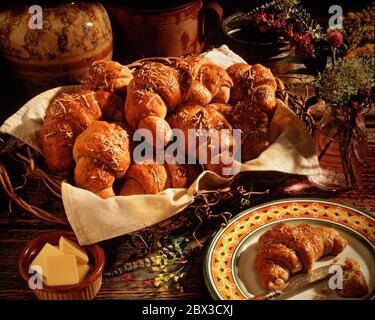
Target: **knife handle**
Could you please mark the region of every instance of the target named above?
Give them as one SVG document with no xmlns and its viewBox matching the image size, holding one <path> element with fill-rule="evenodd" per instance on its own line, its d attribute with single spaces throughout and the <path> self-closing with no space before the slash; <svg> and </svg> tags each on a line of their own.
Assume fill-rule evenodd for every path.
<svg viewBox="0 0 375 320">
<path fill-rule="evenodd" d="M 276 298 L 281 295 L 281 291 L 275 290 L 271 290 L 266 292 L 253 296 L 255 297 L 250 298 L 250 300 L 271 300 Z"/>
</svg>

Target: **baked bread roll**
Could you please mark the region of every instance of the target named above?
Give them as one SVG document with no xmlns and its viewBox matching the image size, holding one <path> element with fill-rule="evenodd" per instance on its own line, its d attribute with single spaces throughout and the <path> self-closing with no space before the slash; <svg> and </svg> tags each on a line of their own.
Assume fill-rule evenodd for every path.
<svg viewBox="0 0 375 320">
<path fill-rule="evenodd" d="M 123 122 L 124 120 L 123 106 L 125 102 L 124 98 L 116 94 L 114 94 L 104 90 L 99 90 L 95 92 L 95 98 L 102 112 L 102 116 L 101 119 L 106 121 L 113 122 Z"/>
<path fill-rule="evenodd" d="M 207 169 L 222 175 L 225 167 L 232 168 L 233 160 L 233 156 L 234 144 L 232 127 L 221 113 L 215 110 L 213 106 L 208 105 L 204 107 L 196 104 L 186 104 L 177 108 L 173 114 L 169 115 L 167 119 L 172 128 L 180 129 L 184 134 L 184 140 L 180 146 L 186 153 L 188 157 L 191 157 L 199 163 L 206 165 Z M 227 158 L 224 161 L 222 151 L 230 151 L 224 154 Z M 221 135 L 226 128 L 228 136 Z M 211 130 L 219 134 L 215 136 L 210 134 Z M 206 155 L 206 158 L 202 158 L 201 155 Z M 191 142 L 195 140 L 195 144 Z"/>
<path fill-rule="evenodd" d="M 149 129 L 153 135 L 154 139 L 161 139 L 163 148 L 169 141 L 171 136 L 171 130 L 168 123 L 164 120 L 168 110 L 171 111 L 180 103 L 183 93 L 183 89 L 180 85 L 178 72 L 173 68 L 157 62 L 151 62 L 144 65 L 134 74 L 134 78 L 129 84 L 125 107 L 125 117 L 127 122 L 132 130 L 143 129 Z M 153 144 L 152 140 L 147 142 Z"/>
<path fill-rule="evenodd" d="M 76 163 L 74 174 L 75 183 L 79 187 L 86 189 L 95 193 L 102 198 L 107 198 L 115 195 L 112 186 L 115 178 L 122 178 L 125 174 L 130 164 L 130 160 L 129 139 L 127 131 L 119 125 L 114 123 L 110 124 L 104 121 L 94 121 L 85 131 L 77 137 L 73 150 L 73 157 Z"/>
<path fill-rule="evenodd" d="M 255 260 L 255 264 L 257 275 L 259 280 L 266 290 L 276 289 L 280 289 L 284 287 L 290 276 L 301 271 L 307 273 L 312 269 L 314 263 L 322 257 L 329 255 L 337 255 L 345 249 L 347 242 L 335 229 L 323 227 L 314 227 L 308 224 L 304 223 L 296 225 L 292 225 L 281 222 L 277 224 L 271 229 L 262 234 L 258 241 L 259 250 Z"/>
<path fill-rule="evenodd" d="M 244 162 L 257 158 L 260 154 L 270 146 L 270 121 L 268 115 L 264 112 L 253 106 L 246 101 L 243 101 L 236 104 L 231 115 L 229 115 L 229 121 L 233 127 L 233 129 L 241 129 L 241 161 Z"/>
<path fill-rule="evenodd" d="M 218 103 L 228 103 L 230 95 L 230 91 L 233 84 L 232 80 L 224 69 L 214 63 L 206 57 L 198 56 L 193 57 L 181 58 L 175 61 L 174 66 L 179 70 L 184 81 L 189 83 L 188 90 L 182 102 L 187 103 L 193 103 L 202 105 L 206 105 L 211 102 Z"/>
<path fill-rule="evenodd" d="M 196 166 L 175 164 L 169 163 L 159 164 L 155 162 L 149 163 L 137 163 L 133 162 L 130 167 L 125 176 L 125 181 L 120 191 L 120 195 L 124 196 L 146 194 L 156 194 L 168 188 L 188 188 L 191 184 L 200 173 Z"/>
<path fill-rule="evenodd" d="M 72 155 L 72 151 L 75 140 L 81 131 L 81 129 L 73 124 L 58 118 L 51 118 L 45 120 L 39 132 L 42 151 L 47 165 L 51 172 L 63 177 L 69 176 L 70 170 L 73 166 L 74 162 Z"/>
<path fill-rule="evenodd" d="M 230 100 L 234 107 L 232 113 L 227 114 L 228 119 L 233 128 L 240 129 L 242 134 L 241 139 L 241 156 L 243 163 L 258 157 L 270 144 L 270 125 L 277 105 L 276 94 L 277 82 L 269 69 L 259 64 L 253 66 L 243 63 L 239 63 L 231 66 L 226 70 L 233 81 L 234 86 L 231 92 L 231 96 Z"/>
<path fill-rule="evenodd" d="M 254 76 L 251 71 L 252 66 L 248 64 L 244 63 L 236 63 L 227 68 L 226 70 L 233 82 L 233 87 L 230 94 L 230 104 L 234 105 L 238 102 L 244 100 L 248 95 L 253 86 L 253 82 Z"/>
<path fill-rule="evenodd" d="M 270 69 L 260 64 L 254 64 L 256 65 L 252 66 L 251 71 L 254 77 L 253 84 L 253 88 L 255 88 L 261 85 L 266 85 L 270 86 L 275 92 L 277 89 L 277 83 L 275 78 Z"/>
<path fill-rule="evenodd" d="M 44 122 L 39 132 L 41 146 L 47 165 L 52 172 L 61 176 L 67 176 L 74 164 L 72 153 L 74 143 L 77 136 L 88 126 L 95 120 L 104 119 L 111 121 L 122 118 L 121 111 L 123 104 L 123 99 L 113 93 L 102 91 L 97 92 L 85 90 L 72 94 L 67 94 L 63 93 L 57 96 L 47 108 Z"/>
<path fill-rule="evenodd" d="M 260 64 L 255 64 L 254 66 L 244 63 L 236 63 L 227 68 L 227 72 L 233 82 L 233 87 L 231 91 L 230 99 L 230 103 L 234 105 L 235 104 L 240 101 L 247 99 L 252 93 L 255 88 L 262 85 L 268 85 L 274 93 L 277 89 L 277 83 L 270 69 L 265 67 Z"/>
<path fill-rule="evenodd" d="M 153 136 L 153 140 L 148 142 L 155 147 L 158 140 L 161 147 L 170 142 L 171 134 L 171 129 L 168 123 L 165 119 L 167 112 L 172 112 L 180 103 L 189 102 L 205 105 L 211 102 L 228 103 L 232 81 L 224 69 L 212 63 L 209 59 L 200 57 L 189 57 L 191 58 L 177 59 L 172 67 L 156 62 L 145 63 L 139 70 L 135 72 L 133 80 L 129 84 L 125 107 L 125 117 L 132 130 L 141 129 L 146 129 L 150 130 Z"/>
<path fill-rule="evenodd" d="M 84 88 L 95 91 L 102 89 L 108 91 L 122 95 L 126 94 L 126 88 L 133 76 L 131 70 L 117 62 L 113 61 L 103 60 L 99 60 L 94 62 L 91 66 L 87 68 L 83 76 L 82 81 Z"/>
<path fill-rule="evenodd" d="M 212 108 L 224 116 L 227 120 L 230 119 L 233 113 L 234 109 L 232 105 L 221 103 L 211 103 L 207 105 L 206 106 L 206 107 L 210 107 Z"/>
<path fill-rule="evenodd" d="M 52 172 L 59 175 L 64 176 L 68 175 L 74 163 L 72 155 L 72 150 L 76 137 L 90 124 L 95 120 L 99 119 L 102 115 L 99 105 L 96 102 L 93 91 L 71 95 L 63 93 L 56 97 L 48 107 L 46 111 L 46 117 L 39 133 L 42 149 L 47 165 Z"/>
</svg>

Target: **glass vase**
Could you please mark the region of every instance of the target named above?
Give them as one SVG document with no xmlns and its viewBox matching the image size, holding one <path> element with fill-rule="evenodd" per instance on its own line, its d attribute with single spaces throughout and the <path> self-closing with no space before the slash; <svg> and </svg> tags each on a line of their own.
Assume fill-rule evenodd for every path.
<svg viewBox="0 0 375 320">
<path fill-rule="evenodd" d="M 314 134 L 315 150 L 318 157 L 321 170 L 320 174 L 309 176 L 310 182 L 321 189 L 329 191 L 337 191 L 349 189 L 361 182 L 360 181 L 363 167 L 367 151 L 367 136 L 364 118 L 364 113 L 357 114 L 349 118 L 345 116 L 337 114 L 333 115 L 325 107 L 325 112 Z"/>
</svg>

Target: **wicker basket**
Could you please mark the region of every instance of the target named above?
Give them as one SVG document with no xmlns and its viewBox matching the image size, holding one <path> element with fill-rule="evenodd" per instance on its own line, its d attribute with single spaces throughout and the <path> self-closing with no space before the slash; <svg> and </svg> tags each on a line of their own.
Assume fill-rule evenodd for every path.
<svg viewBox="0 0 375 320">
<path fill-rule="evenodd" d="M 61 225 L 67 225 L 68 222 L 64 212 L 50 212 L 29 200 L 27 201 L 20 196 L 19 191 L 23 186 L 14 187 L 14 177 L 12 177 L 4 162 L 5 155 L 10 159 L 20 162 L 25 168 L 25 179 L 24 184 L 31 180 L 39 180 L 48 191 L 49 195 L 42 194 L 46 197 L 50 197 L 62 205 L 61 194 L 61 184 L 64 178 L 50 174 L 44 162 L 43 156 L 27 145 L 20 147 L 13 148 L 10 143 L 16 144 L 16 141 L 8 136 L 3 136 L 1 148 L 0 171 L 0 183 L 11 201 L 17 204 L 26 211 L 39 218 L 48 222 Z M 209 192 L 205 191 L 199 192 L 195 195 L 195 202 L 184 211 L 193 210 L 200 224 L 204 216 L 220 216 L 226 222 L 231 215 L 223 209 L 223 213 L 213 214 L 211 209 L 218 205 L 222 208 L 224 204 L 236 200 L 240 206 L 249 206 L 249 202 L 250 196 L 257 193 L 264 194 L 265 190 L 264 186 L 258 183 L 257 185 L 261 185 L 262 190 L 253 190 L 252 184 L 247 183 L 240 179 L 235 179 L 228 187 L 223 189 Z M 153 61 L 171 65 L 176 58 L 172 57 L 165 58 L 159 57 L 152 57 L 139 60 L 127 65 L 130 69 L 138 69 L 143 63 Z M 276 94 L 278 98 L 288 105 L 288 99 L 290 95 L 279 78 L 276 78 L 278 86 Z M 178 213 L 178 219 L 171 218 L 167 224 L 177 220 L 181 222 L 181 215 Z"/>
</svg>

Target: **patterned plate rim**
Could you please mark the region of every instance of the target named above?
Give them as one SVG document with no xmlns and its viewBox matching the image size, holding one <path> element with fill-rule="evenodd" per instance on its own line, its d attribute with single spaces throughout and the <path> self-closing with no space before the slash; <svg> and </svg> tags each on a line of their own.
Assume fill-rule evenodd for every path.
<svg viewBox="0 0 375 320">
<path fill-rule="evenodd" d="M 289 198 L 285 199 L 281 199 L 272 201 L 249 208 L 240 213 L 229 222 L 227 226 L 217 231 L 212 237 L 211 242 L 205 253 L 203 267 L 204 278 L 206 286 L 212 298 L 217 299 L 225 299 L 215 285 L 213 280 L 211 264 L 215 248 L 217 244 L 223 237 L 223 235 L 239 221 L 250 213 L 256 213 L 257 210 L 275 205 L 306 202 L 309 203 L 314 203 L 318 205 L 337 205 L 338 208 L 343 208 L 349 211 L 355 212 L 362 220 L 362 217 L 367 218 L 367 220 L 371 221 L 371 228 L 375 222 L 375 218 L 365 210 L 354 206 L 335 201 L 316 198 Z M 370 236 L 362 233 L 352 226 L 349 226 L 344 223 L 340 223 L 332 219 L 327 218 L 317 217 L 313 217 L 317 220 L 326 221 L 331 221 L 356 233 L 360 233 L 361 237 L 367 240 L 371 245 L 375 246 L 375 238 L 370 240 Z M 245 298 L 242 293 L 240 288 L 235 285 L 233 280 L 231 284 L 239 294 L 237 299 L 243 299 Z M 261 227 L 278 220 L 273 220 L 262 223 L 249 232 L 252 233 Z M 241 239 L 234 250 L 235 252 L 244 239 Z M 228 255 L 231 261 L 230 265 L 232 266 L 232 256 Z M 289 218 L 298 218 L 293 216 Z M 303 216 L 300 218 L 309 218 Z M 246 234 L 243 238 L 247 238 Z M 232 277 L 229 273 L 228 277 Z"/>
</svg>

